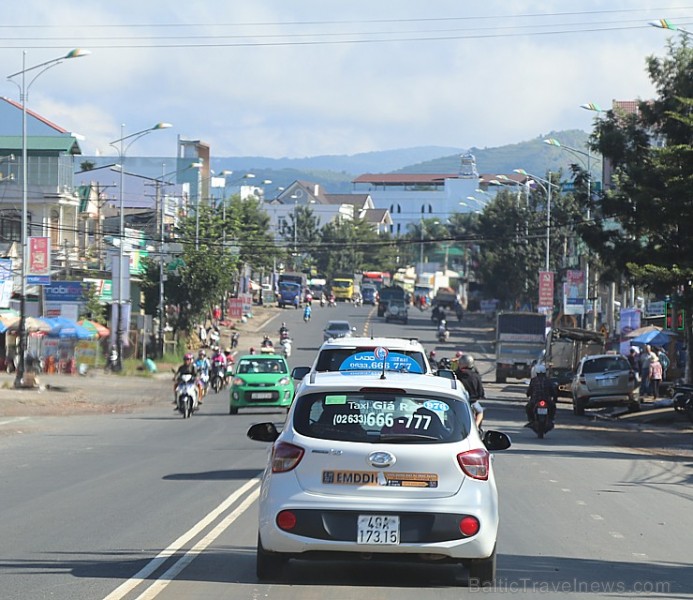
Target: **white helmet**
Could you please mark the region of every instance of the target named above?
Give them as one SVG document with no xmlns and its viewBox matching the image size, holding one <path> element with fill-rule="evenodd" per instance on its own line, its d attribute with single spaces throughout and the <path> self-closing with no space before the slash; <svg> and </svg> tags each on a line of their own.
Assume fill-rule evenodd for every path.
<svg viewBox="0 0 693 600">
<path fill-rule="evenodd" d="M 546 366 L 543 364 L 537 364 L 535 368 L 535 371 L 536 375 L 542 374 L 546 374 Z"/>
</svg>

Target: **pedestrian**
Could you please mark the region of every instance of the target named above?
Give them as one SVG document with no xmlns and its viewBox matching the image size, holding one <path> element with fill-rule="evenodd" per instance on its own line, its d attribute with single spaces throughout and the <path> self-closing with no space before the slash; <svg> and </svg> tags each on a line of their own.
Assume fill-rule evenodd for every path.
<svg viewBox="0 0 693 600">
<path fill-rule="evenodd" d="M 629 364 L 631 369 L 635 375 L 636 380 L 639 384 L 641 378 L 640 357 L 639 351 L 637 347 L 632 346 L 627 357 Z"/>
<path fill-rule="evenodd" d="M 650 388 L 649 369 L 652 358 L 657 356 L 652 350 L 650 345 L 646 345 L 644 350 L 640 356 L 641 379 L 640 390 L 641 399 L 651 392 Z"/>
<path fill-rule="evenodd" d="M 662 365 L 656 354 L 650 359 L 649 372 L 649 377 L 651 385 L 653 399 L 657 399 L 659 396 L 659 389 L 662 378 Z"/>
<path fill-rule="evenodd" d="M 662 367 L 662 381 L 666 380 L 667 374 L 668 369 L 670 365 L 670 361 L 668 356 L 663 348 L 659 348 L 657 352 L 657 356 Z"/>
</svg>

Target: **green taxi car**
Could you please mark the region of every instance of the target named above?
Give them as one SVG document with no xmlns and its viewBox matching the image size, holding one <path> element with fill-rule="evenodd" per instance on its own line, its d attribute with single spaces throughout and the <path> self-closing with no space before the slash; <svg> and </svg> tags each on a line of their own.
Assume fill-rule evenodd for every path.
<svg viewBox="0 0 693 600">
<path fill-rule="evenodd" d="M 237 359 L 235 371 L 231 382 L 230 395 L 229 414 L 234 415 L 238 413 L 239 408 L 266 407 L 289 408 L 292 402 L 294 394 L 294 387 L 286 360 L 283 356 L 274 354 L 264 354 L 260 355 L 244 355 Z"/>
</svg>

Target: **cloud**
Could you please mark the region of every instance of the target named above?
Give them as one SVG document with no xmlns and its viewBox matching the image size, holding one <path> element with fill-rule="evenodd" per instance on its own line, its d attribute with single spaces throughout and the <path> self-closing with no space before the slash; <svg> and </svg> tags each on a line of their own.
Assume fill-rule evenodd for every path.
<svg viewBox="0 0 693 600">
<path fill-rule="evenodd" d="M 588 100 L 608 107 L 612 99 L 648 98 L 653 92 L 645 72 L 645 56 L 665 53 L 667 33 L 647 26 L 647 20 L 666 17 L 691 20 L 691 9 L 675 9 L 673 2 L 662 0 L 655 11 L 645 2 L 613 1 L 607 8 L 599 0 L 587 0 L 569 8 L 563 3 L 441 0 L 432 5 L 412 0 L 353 1 L 349 3 L 327 3 L 316 0 L 233 2 L 199 0 L 192 4 L 159 0 L 82 3 L 79 7 L 64 1 L 27 0 L 4 9 L 3 19 L 11 38 L 0 51 L 4 65 L 21 64 L 20 48 L 28 48 L 32 65 L 76 46 L 91 48 L 93 55 L 50 70 L 32 87 L 31 106 L 49 119 L 86 136 L 84 152 L 108 151 L 108 142 L 119 137 L 122 122 L 131 133 L 165 120 L 174 124 L 174 130 L 140 139 L 131 152 L 154 155 L 173 155 L 176 135 L 209 141 L 214 155 L 310 156 L 427 145 L 486 147 L 532 139 L 543 131 L 591 127 L 593 116 L 577 107 Z M 2 93 L 16 98 L 16 89 L 5 82 Z"/>
</svg>

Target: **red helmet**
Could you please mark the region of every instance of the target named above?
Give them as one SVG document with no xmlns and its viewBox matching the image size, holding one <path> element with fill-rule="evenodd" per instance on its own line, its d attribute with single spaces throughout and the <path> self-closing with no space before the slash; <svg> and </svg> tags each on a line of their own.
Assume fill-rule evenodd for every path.
<svg viewBox="0 0 693 600">
<path fill-rule="evenodd" d="M 455 356 L 457 357 L 455 358 L 460 358 L 463 354 L 463 352 L 461 351 L 457 351 Z"/>
<path fill-rule="evenodd" d="M 184 356 L 184 360 L 192 360 L 193 358 L 193 354 L 191 353 L 186 353 Z"/>
</svg>

